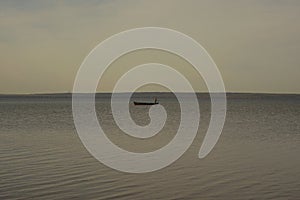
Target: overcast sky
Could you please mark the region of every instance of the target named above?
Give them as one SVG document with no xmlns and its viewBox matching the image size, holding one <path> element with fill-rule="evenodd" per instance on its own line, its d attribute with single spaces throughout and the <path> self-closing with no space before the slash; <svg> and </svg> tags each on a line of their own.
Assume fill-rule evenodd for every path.
<svg viewBox="0 0 300 200">
<path fill-rule="evenodd" d="M 0 2 L 0 93 L 42 93 L 71 91 L 76 73 L 85 56 L 99 43 L 113 34 L 132 28 L 148 26 L 156 26 L 174 29 L 189 35 L 205 47 L 218 66 L 224 80 L 226 90 L 232 92 L 300 93 L 300 0 L 161 0 L 124 0 L 80 1 L 76 0 L 64 1 L 47 0 L 43 1 L 21 0 L 5 0 Z M 173 56 L 146 51 L 142 54 L 131 55 L 115 64 L 111 73 L 107 73 L 107 77 L 100 83 L 99 91 L 108 91 L 112 88 L 115 79 L 114 74 L 119 74 L 131 64 L 146 62 L 164 62 L 170 65 L 175 65 L 190 77 L 192 83 L 197 90 L 204 91 L 205 86 L 197 82 L 189 65 Z"/>
</svg>

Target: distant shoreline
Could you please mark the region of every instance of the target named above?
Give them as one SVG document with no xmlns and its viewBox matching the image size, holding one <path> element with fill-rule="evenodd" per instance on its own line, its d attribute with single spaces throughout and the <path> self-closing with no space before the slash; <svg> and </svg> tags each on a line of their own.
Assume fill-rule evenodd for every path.
<svg viewBox="0 0 300 200">
<path fill-rule="evenodd" d="M 32 94 L 0 94 L 0 98 L 3 97 L 72 97 L 73 93 L 36 93 Z M 300 94 L 296 93 L 252 93 L 244 92 L 246 93 L 238 92 L 227 92 L 226 95 L 227 97 L 234 96 L 270 96 L 268 97 L 275 96 L 300 96 Z M 171 92 L 137 92 L 133 94 L 139 96 L 150 96 L 155 95 L 162 96 L 175 95 Z M 107 97 L 112 95 L 112 93 L 104 92 L 102 93 L 95 93 L 95 96 L 99 97 L 104 96 L 102 97 Z M 196 95 L 199 96 L 209 96 L 210 93 L 206 92 L 197 92 Z M 194 93 L 186 92 L 177 92 L 175 94 L 184 95 L 189 95 Z M 124 95 L 129 93 L 125 92 L 123 93 L 113 93 L 119 95 Z M 79 95 L 87 95 L 92 93 L 76 93 Z M 223 94 L 221 93 L 211 93 L 214 94 Z"/>
</svg>

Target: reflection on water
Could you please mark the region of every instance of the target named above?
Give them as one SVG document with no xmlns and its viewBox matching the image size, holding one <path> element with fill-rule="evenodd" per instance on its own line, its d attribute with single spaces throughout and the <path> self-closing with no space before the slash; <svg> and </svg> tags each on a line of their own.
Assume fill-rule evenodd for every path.
<svg viewBox="0 0 300 200">
<path fill-rule="evenodd" d="M 70 98 L 53 96 L 43 97 L 0 97 L 0 199 L 66 199 L 70 198 L 83 199 L 157 199 L 267 199 L 300 199 L 300 101 L 299 96 L 246 95 L 230 94 L 228 100 L 228 108 L 227 117 L 223 132 L 219 141 L 212 152 L 202 160 L 198 159 L 198 152 L 209 121 L 210 102 L 207 96 L 199 96 L 201 112 L 201 119 L 199 132 L 192 146 L 178 161 L 163 169 L 155 172 L 144 174 L 126 174 L 111 169 L 100 163 L 90 155 L 81 143 L 77 135 L 73 124 Z M 97 97 L 97 107 L 98 118 L 111 140 L 123 148 L 137 152 L 145 152 L 157 149 L 168 143 L 176 133 L 180 119 L 180 109 L 176 100 L 168 95 L 156 94 L 168 113 L 167 123 L 162 132 L 148 140 L 136 139 L 123 134 L 112 120 L 109 98 L 105 97 Z M 131 105 L 131 115 L 138 125 L 146 125 L 149 121 L 147 107 L 135 107 Z"/>
</svg>

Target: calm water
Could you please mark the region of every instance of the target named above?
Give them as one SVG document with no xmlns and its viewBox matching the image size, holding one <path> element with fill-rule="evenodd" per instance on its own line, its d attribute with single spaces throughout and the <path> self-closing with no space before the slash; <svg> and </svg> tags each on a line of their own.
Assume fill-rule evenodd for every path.
<svg viewBox="0 0 300 200">
<path fill-rule="evenodd" d="M 199 96 L 201 111 L 201 120 L 198 134 L 193 144 L 181 158 L 171 165 L 161 170 L 145 174 L 127 174 L 113 170 L 105 166 L 92 157 L 83 146 L 77 135 L 73 122 L 70 97 L 62 96 L 37 96 L 33 97 L 19 96 L 0 96 L 0 199 L 135 199 L 300 199 L 300 96 L 294 95 L 251 95 L 231 94 L 228 98 L 228 110 L 225 126 L 219 141 L 212 152 L 205 158 L 201 160 L 197 157 L 209 120 L 210 102 L 206 95 Z M 137 152 L 145 152 L 160 148 L 169 142 L 177 131 L 180 111 L 177 101 L 167 95 L 162 94 L 157 96 L 168 112 L 167 122 L 161 133 L 148 140 L 134 139 L 122 133 L 112 120 L 109 98 L 105 96 L 97 98 L 97 110 L 99 119 L 111 140 L 123 148 Z M 150 107 L 137 107 L 131 106 L 131 113 L 137 124 L 146 125 L 149 121 L 147 112 Z M 144 99 L 143 95 L 134 97 Z"/>
</svg>

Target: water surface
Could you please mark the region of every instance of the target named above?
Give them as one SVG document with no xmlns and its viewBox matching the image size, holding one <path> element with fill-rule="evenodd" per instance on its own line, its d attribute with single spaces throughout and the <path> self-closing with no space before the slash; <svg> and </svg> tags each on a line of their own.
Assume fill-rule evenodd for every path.
<svg viewBox="0 0 300 200">
<path fill-rule="evenodd" d="M 83 146 L 77 135 L 72 119 L 71 100 L 68 95 L 0 96 L 0 199 L 152 199 L 300 199 L 300 97 L 296 95 L 281 95 L 229 94 L 227 116 L 223 132 L 218 143 L 210 154 L 202 160 L 198 159 L 198 153 L 209 121 L 210 101 L 207 95 L 198 95 L 201 109 L 201 121 L 197 137 L 191 147 L 181 158 L 171 165 L 159 171 L 143 174 L 127 174 L 113 170 L 105 166 L 92 157 Z M 99 95 L 96 100 L 96 107 L 99 120 L 111 140 L 123 148 L 136 152 L 145 152 L 157 149 L 168 143 L 176 133 L 180 119 L 180 109 L 175 98 L 165 94 L 155 94 L 168 111 L 168 118 L 165 126 L 159 134 L 148 140 L 144 140 L 132 138 L 123 133 L 114 123 L 110 108 L 109 95 Z M 131 104 L 131 114 L 136 123 L 142 125 L 149 123 L 148 111 L 149 107 L 135 107 Z M 141 94 L 134 97 L 136 99 L 147 99 L 147 96 Z"/>
</svg>

